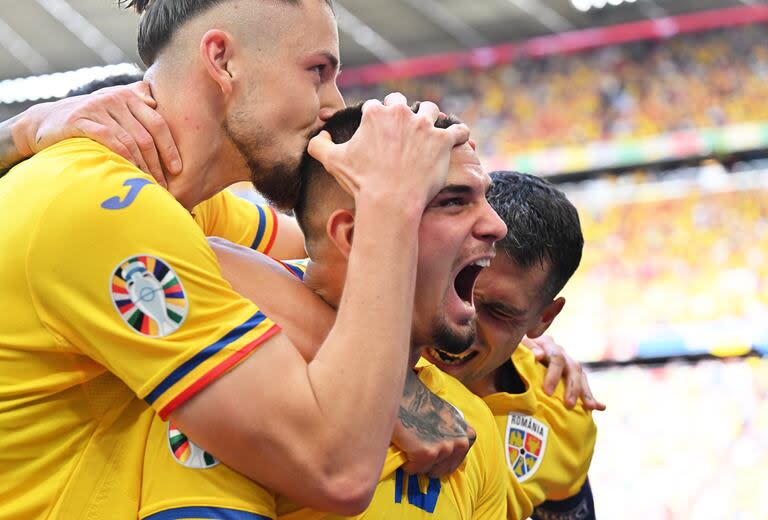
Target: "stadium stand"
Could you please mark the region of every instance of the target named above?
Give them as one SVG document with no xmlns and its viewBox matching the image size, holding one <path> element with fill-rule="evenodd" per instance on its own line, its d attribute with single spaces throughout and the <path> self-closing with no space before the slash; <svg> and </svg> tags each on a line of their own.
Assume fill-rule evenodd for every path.
<svg viewBox="0 0 768 520">
<path fill-rule="evenodd" d="M 600 433 L 590 473 L 597 504 L 598 516 L 607 519 L 728 519 L 751 520 L 768 518 L 768 495 L 759 491 L 768 461 L 768 360 L 750 358 L 745 360 L 707 361 L 692 365 L 680 362 L 650 368 L 634 366 L 595 372 L 590 375 L 593 390 L 611 400 L 608 412 L 594 415 Z"/>
<path fill-rule="evenodd" d="M 624 144 L 628 141 L 674 132 L 727 127 L 740 123 L 768 121 L 768 106 L 762 101 L 768 98 L 768 24 L 756 24 L 677 36 L 662 40 L 646 40 L 582 52 L 516 60 L 511 63 L 487 69 L 464 68 L 442 75 L 397 80 L 370 87 L 347 88 L 346 97 L 351 100 L 379 97 L 392 90 L 400 90 L 417 99 L 433 100 L 446 110 L 460 114 L 470 125 L 488 163 L 501 165 L 519 161 L 518 156 L 571 145 L 581 145 L 601 141 L 615 141 Z M 574 170 L 590 168 L 577 151 L 572 161 Z M 683 134 L 681 146 L 697 148 L 692 136 Z M 632 151 L 636 163 L 646 152 L 638 145 Z M 674 155 L 680 150 L 668 149 L 660 155 Z"/>
<path fill-rule="evenodd" d="M 513 169 L 552 177 L 579 209 L 585 240 L 583 262 L 563 293 L 569 303 L 549 331 L 575 358 L 587 363 L 594 395 L 608 403 L 608 412 L 594 414 L 599 432 L 590 478 L 600 519 L 768 519 L 768 495 L 759 488 L 768 478 L 768 236 L 768 25 L 765 14 L 752 23 L 702 31 L 698 29 L 614 40 L 626 43 L 530 52 L 556 43 L 559 34 L 494 48 L 501 55 L 482 61 L 492 49 L 474 49 L 450 66 L 435 63 L 454 59 L 436 56 L 409 60 L 411 73 L 382 64 L 345 71 L 340 80 L 348 104 L 398 90 L 412 99 L 432 100 L 469 123 L 487 169 Z M 0 120 L 12 116 L 30 103 L 0 104 Z M 384 81 L 360 81 L 370 69 L 395 71 Z M 232 187 L 239 196 L 264 201 L 247 183 Z M 629 24 L 660 32 L 656 19 Z M 423 70 L 439 70 L 439 74 L 423 75 Z M 605 29 L 615 36 L 619 27 Z"/>
<path fill-rule="evenodd" d="M 729 354 L 747 352 L 765 341 L 765 318 L 768 314 L 768 274 L 766 254 L 768 250 L 768 177 L 763 169 L 729 174 L 718 163 L 701 167 L 667 172 L 659 181 L 646 174 L 600 179 L 565 187 L 579 209 L 586 243 L 582 264 L 565 291 L 569 306 L 554 326 L 554 333 L 569 339 L 581 359 L 622 359 L 682 355 L 706 352 Z M 593 324 L 590 334 L 584 334 L 584 322 Z"/>
</svg>

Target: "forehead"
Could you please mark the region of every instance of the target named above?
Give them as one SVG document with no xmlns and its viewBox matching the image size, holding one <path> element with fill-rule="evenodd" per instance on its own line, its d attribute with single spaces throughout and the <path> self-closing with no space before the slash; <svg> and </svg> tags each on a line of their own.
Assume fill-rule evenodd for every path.
<svg viewBox="0 0 768 520">
<path fill-rule="evenodd" d="M 447 184 L 467 186 L 484 196 L 491 183 L 491 178 L 481 165 L 478 155 L 471 147 L 468 143 L 454 148 L 451 153 L 447 180 Z"/>
<path fill-rule="evenodd" d="M 295 53 L 330 52 L 338 58 L 339 52 L 339 40 L 336 20 L 330 6 L 323 0 L 304 0 L 300 6 L 287 5 L 282 7 L 283 19 L 285 23 L 283 34 L 281 51 Z"/>
</svg>

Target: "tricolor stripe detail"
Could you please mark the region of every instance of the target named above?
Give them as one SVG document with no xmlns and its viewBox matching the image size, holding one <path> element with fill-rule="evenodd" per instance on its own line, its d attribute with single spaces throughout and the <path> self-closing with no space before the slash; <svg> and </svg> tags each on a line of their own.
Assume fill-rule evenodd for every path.
<svg viewBox="0 0 768 520">
<path fill-rule="evenodd" d="M 263 322 L 266 318 L 262 312 L 259 311 L 243 323 L 229 332 L 216 342 L 208 346 L 196 354 L 190 359 L 178 367 L 162 381 L 144 398 L 147 403 L 151 405 L 166 391 L 199 366 L 227 346 L 240 338 Z"/>
<path fill-rule="evenodd" d="M 228 520 L 273 520 L 272 518 L 245 511 L 228 508 L 213 507 L 207 506 L 195 506 L 191 507 L 180 507 L 161 511 L 142 518 L 145 520 L 170 520 L 193 519 Z"/>
<path fill-rule="evenodd" d="M 238 350 L 229 357 L 206 373 L 187 388 L 179 394 L 160 410 L 159 415 L 165 421 L 174 410 L 242 360 L 258 346 L 281 330 L 277 324 L 273 324 L 267 331 L 250 343 Z"/>
<path fill-rule="evenodd" d="M 257 204 L 256 207 L 259 214 L 259 221 L 257 231 L 251 247 L 253 250 L 258 250 L 260 244 L 263 238 L 267 223 L 266 222 L 266 216 L 264 210 L 262 206 Z"/>
<path fill-rule="evenodd" d="M 289 262 L 285 262 L 275 259 L 276 261 L 292 274 L 299 279 L 303 281 L 305 272 L 297 266 Z"/>
<path fill-rule="evenodd" d="M 278 219 L 276 214 L 274 210 L 271 206 L 268 206 L 272 219 L 273 226 L 272 229 L 272 233 L 268 243 L 264 249 L 263 253 L 268 255 L 272 248 L 275 242 L 278 232 Z"/>
</svg>

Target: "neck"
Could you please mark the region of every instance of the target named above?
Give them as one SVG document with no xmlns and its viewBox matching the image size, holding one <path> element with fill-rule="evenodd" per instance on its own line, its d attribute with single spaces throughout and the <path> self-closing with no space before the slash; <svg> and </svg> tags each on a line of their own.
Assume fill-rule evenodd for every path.
<svg viewBox="0 0 768 520">
<path fill-rule="evenodd" d="M 157 110 L 168 125 L 183 162 L 183 168 L 180 174 L 167 177 L 169 191 L 180 204 L 190 211 L 197 205 L 235 182 L 249 179 L 249 173 L 242 157 L 234 148 L 222 129 L 225 109 L 220 99 L 206 84 L 206 79 L 191 70 L 176 70 L 175 66 L 170 66 L 163 60 L 159 60 L 148 71 L 145 78 L 150 84 L 157 103 Z"/>
<path fill-rule="evenodd" d="M 520 376 L 513 362 L 509 359 L 495 370 L 487 374 L 481 378 L 467 383 L 466 386 L 475 394 L 481 397 L 485 397 L 492 394 L 501 392 L 513 394 L 517 394 L 524 393 L 527 389 L 525 383 Z"/>
<path fill-rule="evenodd" d="M 337 266 L 338 262 L 330 261 L 318 258 L 318 259 L 310 259 L 304 277 L 304 283 L 331 307 L 335 310 L 338 310 L 342 294 L 344 279 L 346 272 L 346 266 Z"/>
<path fill-rule="evenodd" d="M 304 283 L 314 292 L 330 306 L 335 310 L 338 310 L 343 290 L 344 277 L 346 276 L 346 264 L 341 265 L 337 262 L 310 259 L 304 277 Z M 414 368 L 420 357 L 421 348 L 412 344 L 409 359 L 409 367 Z"/>
</svg>

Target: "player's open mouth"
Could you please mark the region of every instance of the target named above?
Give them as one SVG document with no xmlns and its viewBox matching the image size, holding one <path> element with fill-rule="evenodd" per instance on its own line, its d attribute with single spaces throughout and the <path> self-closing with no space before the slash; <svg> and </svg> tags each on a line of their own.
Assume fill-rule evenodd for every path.
<svg viewBox="0 0 768 520">
<path fill-rule="evenodd" d="M 484 268 L 490 266 L 490 257 L 483 257 L 473 261 L 459 271 L 454 280 L 454 288 L 459 298 L 470 306 L 474 308 L 473 298 L 473 294 L 475 283 L 480 272 Z"/>
<path fill-rule="evenodd" d="M 479 353 L 475 350 L 468 350 L 461 354 L 452 354 L 430 346 L 427 350 L 430 357 L 432 357 L 434 361 L 439 361 L 448 365 L 458 365 L 466 363 L 475 357 Z"/>
</svg>

